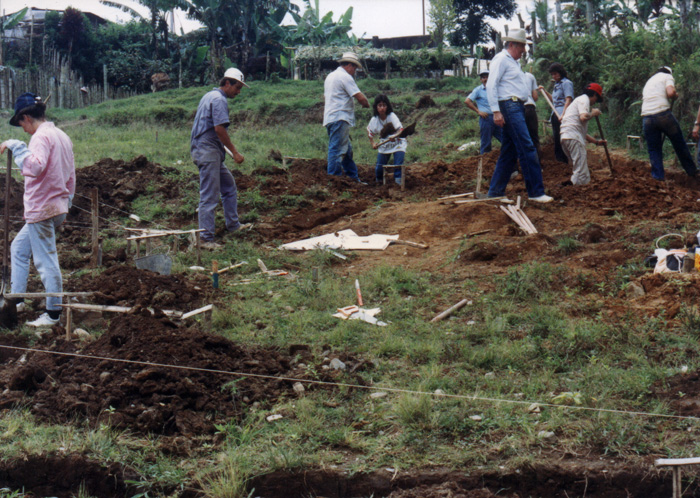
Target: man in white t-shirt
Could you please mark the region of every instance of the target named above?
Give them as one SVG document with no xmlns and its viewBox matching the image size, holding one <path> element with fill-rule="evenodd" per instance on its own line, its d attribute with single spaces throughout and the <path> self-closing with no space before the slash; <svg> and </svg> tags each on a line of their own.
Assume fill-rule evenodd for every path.
<svg viewBox="0 0 700 498">
<path fill-rule="evenodd" d="M 323 124 L 326 128 L 329 136 L 327 171 L 330 175 L 340 176 L 344 171 L 347 176 L 361 183 L 358 176 L 357 166 L 353 160 L 352 147 L 350 141 L 350 128 L 355 125 L 354 106 L 354 98 L 358 101 L 362 107 L 369 108 L 369 103 L 366 97 L 359 89 L 354 79 L 355 74 L 361 64 L 356 54 L 352 52 L 346 52 L 339 61 L 340 66 L 326 77 L 324 84 L 324 91 L 325 103 Z"/>
<path fill-rule="evenodd" d="M 669 138 L 683 168 L 689 176 L 696 176 L 697 168 L 694 162 L 679 124 L 671 111 L 670 99 L 677 98 L 677 94 L 671 68 L 665 66 L 658 69 L 656 73 L 648 80 L 643 89 L 641 114 L 643 118 L 643 131 L 650 159 L 652 177 L 657 180 L 664 180 L 663 155 L 663 149 L 664 135 Z"/>
<path fill-rule="evenodd" d="M 587 129 L 589 120 L 601 114 L 600 109 L 591 109 L 591 105 L 602 101 L 602 87 L 596 83 L 591 83 L 586 87 L 584 94 L 573 100 L 566 110 L 561 121 L 560 135 L 562 148 L 566 155 L 573 165 L 573 174 L 570 181 L 564 182 L 562 186 L 573 185 L 587 185 L 590 181 L 590 174 L 587 162 L 586 142 L 604 145 L 607 141 L 596 139 L 589 135 Z"/>
</svg>

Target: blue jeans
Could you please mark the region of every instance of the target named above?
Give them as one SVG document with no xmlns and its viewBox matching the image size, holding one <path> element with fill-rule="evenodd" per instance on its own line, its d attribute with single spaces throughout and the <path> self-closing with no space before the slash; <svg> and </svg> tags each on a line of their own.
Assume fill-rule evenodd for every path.
<svg viewBox="0 0 700 498">
<path fill-rule="evenodd" d="M 382 153 L 377 154 L 375 173 L 377 182 L 382 182 L 384 174 L 383 170 L 383 166 L 388 164 L 389 158 L 391 157 L 391 153 L 386 154 Z M 403 164 L 405 155 L 405 151 L 397 151 L 393 153 L 393 165 L 398 166 Z M 401 175 L 401 169 L 394 169 L 394 178 L 396 183 L 400 183 Z"/>
<path fill-rule="evenodd" d="M 519 159 L 529 198 L 545 195 L 541 169 L 536 149 L 530 136 L 526 123 L 524 106 L 522 102 L 508 100 L 499 102 L 499 108 L 505 121 L 501 151 L 492 177 L 488 194 L 490 197 L 503 196 L 512 173 L 517 167 L 517 162 Z"/>
<path fill-rule="evenodd" d="M 357 167 L 353 159 L 352 146 L 349 137 L 351 125 L 344 121 L 336 121 L 326 126 L 329 137 L 327 168 L 328 174 L 333 175 L 340 176 L 344 170 L 346 175 L 355 180 L 359 180 Z"/>
<path fill-rule="evenodd" d="M 55 236 L 55 229 L 67 218 L 65 213 L 51 218 L 34 223 L 26 223 L 11 243 L 11 285 L 12 293 L 22 293 L 26 292 L 31 260 L 32 258 L 40 276 L 46 292 L 62 292 L 62 277 L 57 252 Z M 46 310 L 60 311 L 61 297 L 46 297 Z"/>
<path fill-rule="evenodd" d="M 501 127 L 496 126 L 493 118 L 493 114 L 489 114 L 487 119 L 479 117 L 480 133 L 480 154 L 484 154 L 492 150 L 492 137 L 495 137 L 498 141 L 502 143 L 502 131 Z"/>
<path fill-rule="evenodd" d="M 659 180 L 664 180 L 663 153 L 663 149 L 664 135 L 668 136 L 682 166 L 688 175 L 693 176 L 697 174 L 697 169 L 684 137 L 680 126 L 670 110 L 649 116 L 643 116 L 643 128 L 644 138 L 647 144 L 651 165 L 651 173 L 653 178 Z"/>
<path fill-rule="evenodd" d="M 226 228 L 230 231 L 236 231 L 240 226 L 237 210 L 237 187 L 233 176 L 226 166 L 219 150 L 196 153 L 192 158 L 199 170 L 200 182 L 200 196 L 198 216 L 199 228 L 205 230 L 199 234 L 202 241 L 213 241 L 215 234 L 215 210 L 220 197 L 223 205 Z"/>
</svg>

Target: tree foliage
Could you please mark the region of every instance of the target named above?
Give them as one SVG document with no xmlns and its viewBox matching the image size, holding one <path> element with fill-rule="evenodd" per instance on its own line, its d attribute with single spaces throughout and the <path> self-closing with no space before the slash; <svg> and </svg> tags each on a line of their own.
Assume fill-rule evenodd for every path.
<svg viewBox="0 0 700 498">
<path fill-rule="evenodd" d="M 457 27 L 453 33 L 450 40 L 453 45 L 467 47 L 471 47 L 480 42 L 488 41 L 491 33 L 491 28 L 486 22 L 487 18 L 511 17 L 514 13 L 517 6 L 515 0 L 454 0 L 454 8 Z"/>
</svg>

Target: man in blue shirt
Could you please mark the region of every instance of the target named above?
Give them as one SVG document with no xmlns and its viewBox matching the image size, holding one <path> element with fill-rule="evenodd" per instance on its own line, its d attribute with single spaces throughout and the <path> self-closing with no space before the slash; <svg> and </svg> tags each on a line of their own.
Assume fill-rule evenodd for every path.
<svg viewBox="0 0 700 498">
<path fill-rule="evenodd" d="M 489 71 L 485 70 L 480 73 L 481 84 L 472 91 L 465 101 L 466 106 L 475 112 L 479 115 L 480 135 L 481 144 L 480 147 L 480 154 L 484 154 L 492 150 L 492 137 L 494 137 L 500 142 L 502 142 L 502 129 L 494 124 L 493 114 L 489 105 L 486 90 L 486 85 L 489 75 Z"/>
<path fill-rule="evenodd" d="M 502 38 L 505 43 L 505 49 L 495 56 L 491 64 L 491 72 L 486 86 L 489 105 L 494 115 L 495 124 L 503 128 L 503 135 L 501 151 L 491 179 L 488 195 L 492 197 L 503 196 L 511 175 L 516 169 L 519 159 L 529 198 L 533 202 L 545 203 L 553 201 L 552 197 L 545 195 L 541 169 L 536 149 L 530 136 L 526 122 L 524 105 L 530 93 L 529 86 L 526 82 L 518 60 L 526 51 L 526 35 L 524 29 L 519 29 Z"/>
<path fill-rule="evenodd" d="M 230 152 L 236 164 L 240 164 L 245 160 L 230 140 L 227 130 L 230 123 L 227 98 L 234 99 L 245 85 L 243 73 L 234 67 L 226 71 L 217 88 L 215 88 L 203 96 L 197 109 L 191 134 L 191 158 L 199 170 L 200 180 L 200 197 L 198 215 L 202 247 L 209 249 L 217 249 L 222 247 L 214 241 L 215 229 L 215 210 L 220 197 L 223 205 L 226 227 L 231 233 L 242 228 L 238 220 L 237 205 L 237 187 L 232 174 L 224 164 L 226 147 Z"/>
</svg>

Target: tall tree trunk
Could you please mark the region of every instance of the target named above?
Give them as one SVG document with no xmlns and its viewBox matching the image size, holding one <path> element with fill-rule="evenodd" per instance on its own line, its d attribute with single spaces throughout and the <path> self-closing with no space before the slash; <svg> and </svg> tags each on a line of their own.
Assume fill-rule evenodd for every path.
<svg viewBox="0 0 700 498">
<path fill-rule="evenodd" d="M 157 13 L 154 9 L 151 14 L 152 16 L 151 22 L 152 30 L 152 46 L 155 60 L 158 60 L 158 53 L 157 34 L 158 24 Z"/>
<path fill-rule="evenodd" d="M 594 23 L 593 25 L 594 17 L 594 6 L 592 0 L 586 0 L 586 21 L 589 34 L 594 34 Z"/>
<path fill-rule="evenodd" d="M 560 40 L 563 36 L 563 22 L 562 15 L 561 0 L 556 0 L 555 3 L 556 21 L 556 25 L 557 35 Z"/>
<path fill-rule="evenodd" d="M 689 16 L 689 0 L 678 0 L 677 4 L 679 9 L 681 24 L 684 26 L 688 26 Z"/>
</svg>

